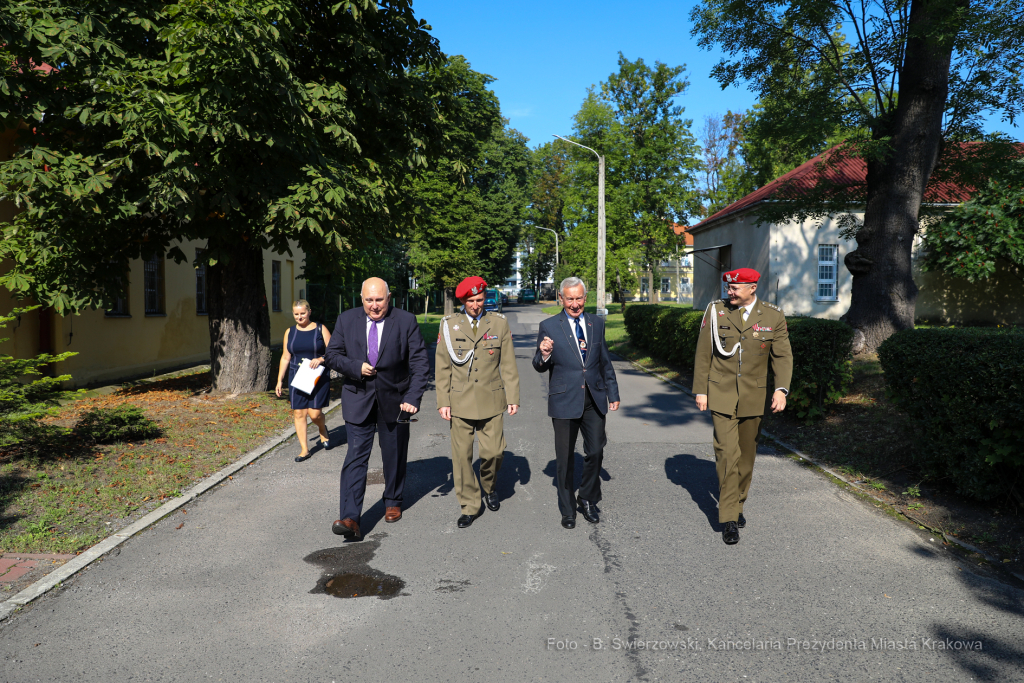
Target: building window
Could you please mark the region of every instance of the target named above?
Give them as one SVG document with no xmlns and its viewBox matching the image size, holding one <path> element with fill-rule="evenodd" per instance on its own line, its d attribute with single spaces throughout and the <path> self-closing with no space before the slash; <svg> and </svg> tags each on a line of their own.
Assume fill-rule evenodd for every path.
<svg viewBox="0 0 1024 683">
<path fill-rule="evenodd" d="M 127 289 L 123 283 L 123 278 L 118 278 L 118 282 L 120 291 L 112 306 L 105 310 L 105 315 L 109 317 L 130 317 L 130 313 L 128 303 L 128 294 Z"/>
<path fill-rule="evenodd" d="M 272 264 L 272 310 L 276 312 L 281 312 L 281 262 L 273 259 Z"/>
<path fill-rule="evenodd" d="M 144 287 L 145 315 L 158 315 L 164 313 L 163 293 L 164 277 L 163 260 L 158 253 L 144 262 Z"/>
<path fill-rule="evenodd" d="M 670 289 L 670 278 L 661 278 L 661 293 L 665 294 L 669 293 Z"/>
<path fill-rule="evenodd" d="M 817 287 L 816 300 L 821 301 L 838 301 L 837 281 L 838 261 L 838 245 L 831 245 L 819 244 L 817 252 L 818 258 Z"/>
<path fill-rule="evenodd" d="M 196 315 L 208 315 L 207 302 L 207 283 L 206 264 L 199 262 L 195 269 L 196 275 Z M 205 249 L 196 248 L 196 261 L 198 262 L 202 259 Z"/>
</svg>

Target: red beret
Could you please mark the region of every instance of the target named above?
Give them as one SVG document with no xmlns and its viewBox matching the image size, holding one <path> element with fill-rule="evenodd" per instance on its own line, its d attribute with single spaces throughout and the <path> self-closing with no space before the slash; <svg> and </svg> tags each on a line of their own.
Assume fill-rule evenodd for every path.
<svg viewBox="0 0 1024 683">
<path fill-rule="evenodd" d="M 755 270 L 748 268 L 742 268 L 724 273 L 722 277 L 723 281 L 727 283 L 757 283 L 761 275 Z"/>
<path fill-rule="evenodd" d="M 485 291 L 488 285 L 483 278 L 476 276 L 465 278 L 457 287 L 455 294 L 457 299 L 465 299 Z"/>
</svg>

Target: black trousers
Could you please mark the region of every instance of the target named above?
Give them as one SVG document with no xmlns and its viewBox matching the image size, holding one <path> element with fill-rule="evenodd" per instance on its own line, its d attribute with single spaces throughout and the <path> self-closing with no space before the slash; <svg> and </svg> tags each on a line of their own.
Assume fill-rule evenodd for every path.
<svg viewBox="0 0 1024 683">
<path fill-rule="evenodd" d="M 607 442 L 605 428 L 606 416 L 597 410 L 589 390 L 586 389 L 584 412 L 580 418 L 570 419 L 560 419 L 552 418 L 555 436 L 556 463 L 556 481 L 559 509 L 564 518 L 576 518 L 577 503 L 574 494 L 574 481 L 575 449 L 578 434 L 582 431 L 584 447 L 584 464 L 579 491 L 579 498 L 595 503 L 601 500 L 600 472 L 603 459 L 603 449 Z"/>
<path fill-rule="evenodd" d="M 378 435 L 382 455 L 385 484 L 384 496 L 385 506 L 401 506 L 406 472 L 409 436 L 409 423 L 386 423 L 375 401 L 366 420 L 360 424 L 346 423 L 348 451 L 340 476 L 340 519 L 350 519 L 359 522 L 364 500 L 367 477 L 368 461 L 372 450 L 374 434 Z"/>
</svg>

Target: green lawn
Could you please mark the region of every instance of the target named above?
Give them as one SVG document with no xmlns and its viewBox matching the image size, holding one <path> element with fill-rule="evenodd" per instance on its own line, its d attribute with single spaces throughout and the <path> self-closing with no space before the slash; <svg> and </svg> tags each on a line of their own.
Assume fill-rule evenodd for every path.
<svg viewBox="0 0 1024 683">
<path fill-rule="evenodd" d="M 421 314 L 416 316 L 421 332 L 426 343 L 430 344 L 437 340 L 440 326 L 440 322 L 444 316 L 441 314 Z"/>
</svg>

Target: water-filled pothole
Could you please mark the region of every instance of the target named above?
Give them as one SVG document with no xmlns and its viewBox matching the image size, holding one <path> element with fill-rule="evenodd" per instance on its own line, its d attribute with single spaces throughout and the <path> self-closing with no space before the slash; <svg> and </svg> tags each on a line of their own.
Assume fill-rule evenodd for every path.
<svg viewBox="0 0 1024 683">
<path fill-rule="evenodd" d="M 381 574 L 380 576 L 351 573 L 346 573 L 329 578 L 325 584 L 325 592 L 331 596 L 343 598 L 370 597 L 378 597 L 385 599 L 397 596 L 405 585 L 404 581 L 396 577 Z"/>
<path fill-rule="evenodd" d="M 348 543 L 341 547 L 329 548 L 312 553 L 303 560 L 320 566 L 323 572 L 310 594 L 326 594 L 341 598 L 377 597 L 384 600 L 403 595 L 409 595 L 401 592 L 406 583 L 399 577 L 387 574 L 370 567 L 369 563 L 386 534 L 381 533 L 359 543 Z"/>
</svg>

